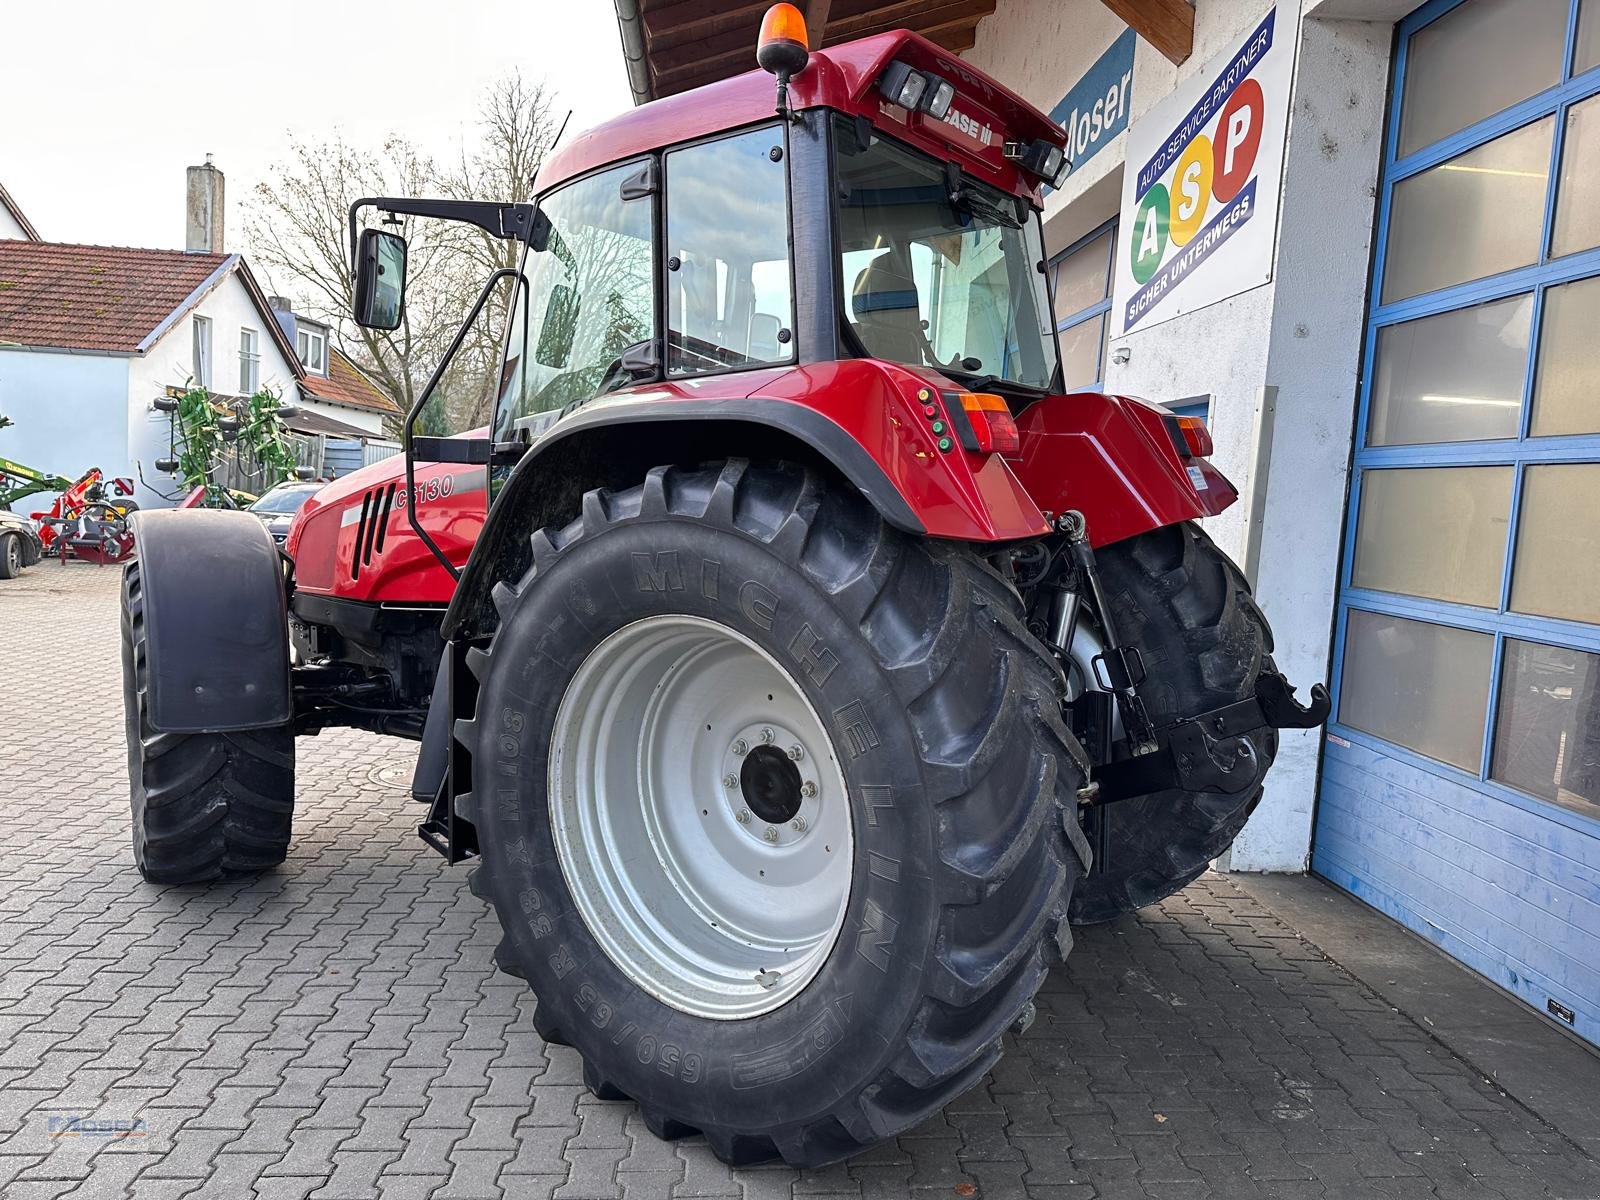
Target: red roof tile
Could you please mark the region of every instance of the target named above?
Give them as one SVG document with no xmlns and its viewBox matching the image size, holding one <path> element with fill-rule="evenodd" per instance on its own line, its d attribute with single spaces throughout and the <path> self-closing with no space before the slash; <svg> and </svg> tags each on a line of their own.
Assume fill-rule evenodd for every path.
<svg viewBox="0 0 1600 1200">
<path fill-rule="evenodd" d="M 314 398 L 392 413 L 401 412 L 396 403 L 374 383 L 341 351 L 330 347 L 328 376 L 324 377 L 308 372 L 301 382 L 302 388 Z"/>
<path fill-rule="evenodd" d="M 0 343 L 131 353 L 190 297 L 231 256 L 179 251 L 0 240 Z"/>
</svg>

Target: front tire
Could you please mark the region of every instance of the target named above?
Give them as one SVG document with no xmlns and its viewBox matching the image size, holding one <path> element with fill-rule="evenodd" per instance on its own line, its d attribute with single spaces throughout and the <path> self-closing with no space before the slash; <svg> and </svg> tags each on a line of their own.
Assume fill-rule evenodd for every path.
<svg viewBox="0 0 1600 1200">
<path fill-rule="evenodd" d="M 1259 675 L 1273 669 L 1271 631 L 1242 574 L 1197 525 L 1187 522 L 1160 528 L 1098 550 L 1097 565 L 1115 616 L 1118 636 L 1139 650 L 1148 674 L 1138 690 L 1157 728 L 1253 696 Z M 1101 809 L 1106 851 L 1074 895 L 1071 916 L 1079 924 L 1102 922 L 1163 899 L 1189 884 L 1232 844 L 1262 796 L 1261 782 L 1233 795 L 1175 789 L 1117 801 Z M 1278 731 L 1266 725 L 1247 734 L 1264 774 L 1276 755 Z"/>
<path fill-rule="evenodd" d="M 16 534 L 0 534 L 0 579 L 12 579 L 20 576 L 24 563 L 24 549 L 21 537 Z"/>
<path fill-rule="evenodd" d="M 500 625 L 489 648 L 467 654 L 481 685 L 475 717 L 456 731 L 473 752 L 473 789 L 457 809 L 476 824 L 483 856 L 472 890 L 491 900 L 505 933 L 495 960 L 539 994 L 535 1025 L 546 1039 L 583 1055 L 585 1080 L 601 1098 L 633 1097 L 658 1136 L 702 1133 L 722 1160 L 742 1164 L 779 1155 L 797 1167 L 837 1161 L 921 1122 L 984 1077 L 1045 976 L 1051 951 L 1071 944 L 1064 916 L 1087 853 L 1074 813 L 1087 762 L 1059 719 L 1059 674 L 1021 622 L 1018 598 L 973 552 L 892 531 L 861 498 L 798 466 L 728 464 L 704 469 L 658 468 L 630 491 L 588 493 L 578 521 L 534 535 L 534 567 L 518 584 L 496 586 Z M 816 805 L 804 830 L 778 825 L 779 759 L 751 790 L 728 756 L 752 762 L 769 727 L 775 746 L 793 734 Z M 813 832 L 849 860 L 769 886 L 758 872 L 798 862 Z M 780 832 L 771 841 L 741 834 L 735 804 Z M 719 868 L 682 866 L 686 844 Z M 648 887 L 623 887 L 630 857 Z M 672 860 L 689 893 L 663 883 Z M 718 666 L 744 658 L 747 683 Z M 587 825 L 595 850 L 575 853 Z"/>
<path fill-rule="evenodd" d="M 150 728 L 145 711 L 146 635 L 140 561 L 125 566 L 122 584 L 122 651 L 126 737 L 128 749 L 133 853 L 139 872 L 149 882 L 187 885 L 232 874 L 262 872 L 284 862 L 290 841 L 294 790 L 294 739 L 290 725 L 228 733 L 159 733 Z"/>
</svg>

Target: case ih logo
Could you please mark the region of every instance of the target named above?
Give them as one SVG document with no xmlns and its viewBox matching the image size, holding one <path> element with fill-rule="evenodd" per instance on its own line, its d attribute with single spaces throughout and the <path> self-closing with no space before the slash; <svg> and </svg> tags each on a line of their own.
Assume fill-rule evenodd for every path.
<svg viewBox="0 0 1600 1200">
<path fill-rule="evenodd" d="M 985 146 L 990 145 L 994 135 L 989 125 L 980 123 L 952 106 L 943 118 L 943 122 Z"/>
</svg>

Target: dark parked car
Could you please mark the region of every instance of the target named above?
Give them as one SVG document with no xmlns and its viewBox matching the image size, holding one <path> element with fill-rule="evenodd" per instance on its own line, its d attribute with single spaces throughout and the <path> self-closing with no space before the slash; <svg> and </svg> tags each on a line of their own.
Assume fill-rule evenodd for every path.
<svg viewBox="0 0 1600 1200">
<path fill-rule="evenodd" d="M 7 510 L 0 509 L 0 579 L 16 578 L 24 567 L 37 563 L 43 555 L 43 546 L 36 529 L 29 519 Z"/>
<path fill-rule="evenodd" d="M 249 510 L 260 518 L 277 544 L 283 546 L 294 516 L 308 499 L 325 485 L 321 482 L 288 481 L 270 489 L 249 506 Z"/>
</svg>

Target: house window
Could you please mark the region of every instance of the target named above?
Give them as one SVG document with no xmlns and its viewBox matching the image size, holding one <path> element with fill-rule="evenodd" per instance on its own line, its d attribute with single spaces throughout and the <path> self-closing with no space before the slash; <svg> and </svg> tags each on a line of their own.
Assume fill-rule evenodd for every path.
<svg viewBox="0 0 1600 1200">
<path fill-rule="evenodd" d="M 259 389 L 259 368 L 260 360 L 258 331 L 248 328 L 241 328 L 240 333 L 239 372 L 239 393 L 246 396 L 254 395 Z"/>
<path fill-rule="evenodd" d="M 194 385 L 209 390 L 212 384 L 212 322 L 208 318 L 195 316 L 192 323 L 192 376 Z"/>
<path fill-rule="evenodd" d="M 297 352 L 302 363 L 308 370 L 321 374 L 326 372 L 326 335 L 321 331 L 310 329 L 299 329 L 296 336 Z"/>
<path fill-rule="evenodd" d="M 1067 391 L 1099 389 L 1104 381 L 1106 350 L 1109 338 L 1111 295 L 1111 269 L 1117 224 L 1113 221 L 1097 229 L 1051 261 L 1048 277 L 1052 283 L 1057 333 L 1064 387 Z"/>
</svg>

